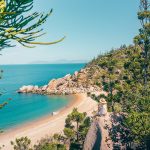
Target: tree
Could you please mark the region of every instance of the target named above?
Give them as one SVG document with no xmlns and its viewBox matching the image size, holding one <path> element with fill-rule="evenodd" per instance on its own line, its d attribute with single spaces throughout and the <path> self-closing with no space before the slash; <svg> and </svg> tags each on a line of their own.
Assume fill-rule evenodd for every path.
<svg viewBox="0 0 150 150">
<path fill-rule="evenodd" d="M 122 96 L 124 107 L 124 111 L 129 112 L 133 111 L 133 110 L 137 111 L 139 109 L 137 105 L 138 100 L 140 100 L 143 96 L 143 81 L 142 70 L 141 61 L 141 57 L 140 52 L 141 54 L 141 48 L 136 46 L 130 52 L 126 52 L 128 59 L 124 64 L 124 68 L 123 83 L 123 98 Z"/>
<path fill-rule="evenodd" d="M 97 98 L 95 99 L 99 102 L 100 99 L 104 98 L 108 103 L 108 107 L 112 109 L 110 110 L 114 112 L 115 110 L 114 111 L 114 106 L 116 102 L 119 102 L 119 99 L 121 92 L 119 92 L 118 88 L 120 88 L 119 83 L 120 85 L 120 70 L 119 70 L 122 65 L 117 59 L 118 58 L 113 57 L 114 50 L 112 51 L 108 54 L 105 56 L 107 56 L 107 60 L 103 60 L 99 65 L 99 67 L 101 67 L 105 70 L 100 74 L 102 74 L 100 78 L 101 78 L 103 91 L 107 92 L 105 93 L 107 94 L 99 94 L 101 95 Z"/>
<path fill-rule="evenodd" d="M 26 137 L 21 137 L 23 138 L 19 138 L 14 141 L 16 142 L 11 141 L 11 145 L 13 145 L 14 150 L 32 150 L 30 146 L 31 142 L 31 140 Z"/>
<path fill-rule="evenodd" d="M 76 123 L 76 134 L 77 138 L 76 138 L 78 142 L 79 138 L 79 124 L 82 123 L 82 122 L 85 118 L 86 117 L 86 113 L 81 113 L 77 111 L 77 108 L 74 108 L 70 116 L 67 116 L 71 118 L 71 122 L 72 121 Z"/>
<path fill-rule="evenodd" d="M 66 145 L 61 144 L 49 143 L 48 143 L 44 145 L 38 150 L 67 150 L 65 146 Z"/>
<path fill-rule="evenodd" d="M 66 147 L 64 143 L 64 138 L 63 136 L 58 134 L 54 134 L 54 135 L 53 137 L 49 137 L 43 138 L 37 143 L 39 144 L 34 145 L 34 148 L 32 149 L 37 150 L 66 150 Z"/>
<path fill-rule="evenodd" d="M 150 58 L 150 1 L 148 0 L 140 0 L 140 11 L 138 13 L 138 18 L 140 21 L 142 26 L 143 27 L 139 30 L 140 34 L 134 38 L 135 45 L 136 44 L 137 44 L 141 47 L 142 51 L 141 53 L 142 59 L 141 63 L 142 67 L 142 71 L 143 79 L 144 79 L 143 81 L 145 93 L 146 94 L 149 82 L 148 81 L 150 77 L 150 70 L 149 72 L 150 66 L 150 60 L 149 62 Z"/>
<path fill-rule="evenodd" d="M 31 146 L 31 140 L 26 137 L 22 137 L 15 140 L 15 142 L 12 141 L 11 144 L 13 145 L 13 149 L 16 150 L 66 150 L 66 148 L 64 144 L 60 141 L 60 137 L 62 140 L 62 136 L 57 134 L 57 136 L 55 133 L 54 137 L 49 137 L 43 138 L 37 143 L 39 144 L 37 144 L 32 147 Z"/>
<path fill-rule="evenodd" d="M 138 19 L 140 20 L 142 27 L 139 31 L 140 31 L 139 35 L 134 38 L 135 46 L 134 51 L 131 52 L 128 56 L 130 60 L 130 61 L 125 63 L 124 66 L 126 72 L 124 85 L 124 92 L 123 94 L 126 99 L 124 105 L 127 109 L 128 113 L 126 117 L 125 118 L 125 124 L 128 129 L 130 129 L 130 134 L 131 134 L 133 138 L 133 142 L 136 143 L 136 147 L 138 147 L 142 149 L 148 149 L 150 140 L 150 130 L 149 132 L 150 126 L 150 115 L 149 117 L 150 111 L 150 59 L 150 4 L 149 0 L 140 0 L 140 10 L 138 13 Z"/>
<path fill-rule="evenodd" d="M 88 132 L 89 128 L 91 125 L 91 121 L 90 117 L 86 117 L 79 127 L 80 139 L 82 143 L 83 146 L 85 139 L 85 138 Z"/>
<path fill-rule="evenodd" d="M 78 112 L 79 111 L 75 108 L 74 108 L 71 114 L 68 115 L 65 121 L 66 122 L 65 126 L 64 131 L 65 136 L 70 140 L 71 146 L 72 148 L 75 147 L 79 149 L 83 146 L 83 142 L 87 133 L 88 130 L 91 122 L 90 123 L 90 118 L 86 117 L 86 113 L 82 113 Z"/>
<path fill-rule="evenodd" d="M 132 135 L 135 142 L 138 143 L 139 147 L 146 149 L 150 146 L 149 141 L 150 143 L 150 113 L 142 112 L 141 113 L 137 112 L 133 112 L 129 114 L 126 120 L 127 127 L 129 128 L 131 132 L 130 134 Z"/>
<path fill-rule="evenodd" d="M 103 85 L 103 90 L 108 93 L 105 95 L 101 95 L 95 98 L 98 102 L 100 98 L 105 98 L 107 101 L 112 103 L 111 106 L 115 106 L 114 104 L 119 101 L 119 105 L 123 107 L 122 108 L 123 113 L 119 114 L 120 121 L 113 119 L 112 125 L 112 129 L 109 130 L 111 135 L 113 135 L 114 139 L 112 139 L 116 144 L 120 143 L 130 149 L 133 147 L 143 149 L 148 149 L 150 141 L 150 131 L 149 133 L 150 125 L 149 127 L 150 121 L 149 117 L 150 111 L 150 4 L 149 0 L 140 0 L 140 12 L 138 12 L 138 17 L 140 20 L 143 27 L 139 30 L 140 34 L 134 38 L 135 46 L 124 47 L 120 50 L 120 54 L 123 59 L 117 60 L 117 52 L 119 55 L 119 51 L 113 51 L 112 56 L 111 53 L 107 54 L 98 60 L 96 60 L 99 64 L 101 70 L 101 77 Z M 115 76 L 115 69 L 119 67 L 117 61 L 120 62 L 122 61 L 121 68 L 121 72 L 119 76 Z M 112 107 L 113 112 L 116 107 Z M 120 142 L 117 142 L 119 138 Z M 117 116 L 114 117 L 118 118 Z"/>
<path fill-rule="evenodd" d="M 68 127 L 64 128 L 64 134 L 68 139 L 70 141 L 74 139 L 75 135 L 75 131 L 70 128 L 66 128 Z"/>
<path fill-rule="evenodd" d="M 38 44 L 45 45 L 49 45 L 57 43 L 63 40 L 64 38 L 54 42 L 34 42 L 37 38 L 45 34 L 46 33 L 40 33 L 44 30 L 39 28 L 47 19 L 52 13 L 52 8 L 49 13 L 46 14 L 42 13 L 35 12 L 30 15 L 27 15 L 27 12 L 31 12 L 30 11 L 33 7 L 33 0 L 1 0 L 0 3 L 0 50 L 4 49 L 5 48 L 15 46 L 10 42 L 15 41 L 26 47 L 31 47 L 29 48 L 36 47 L 32 45 Z"/>
</svg>

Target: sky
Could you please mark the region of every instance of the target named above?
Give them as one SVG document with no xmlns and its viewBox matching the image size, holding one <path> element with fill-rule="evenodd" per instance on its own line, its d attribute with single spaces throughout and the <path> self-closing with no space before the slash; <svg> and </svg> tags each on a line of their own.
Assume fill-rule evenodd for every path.
<svg viewBox="0 0 150 150">
<path fill-rule="evenodd" d="M 0 59 L 0 64 L 18 64 L 41 63 L 54 63 L 77 62 L 86 62 L 97 56 L 97 55 L 108 51 L 114 48 L 118 48 L 124 44 L 128 45 L 133 43 L 133 37 L 138 34 L 138 30 L 140 26 L 139 20 L 137 18 L 137 12 L 139 8 L 139 0 L 34 0 L 34 7 L 32 11 L 44 12 L 48 12 L 53 7 L 53 12 L 47 21 L 42 27 L 47 34 L 35 41 L 41 41 L 45 42 L 54 41 L 66 36 L 65 40 L 57 44 L 53 45 L 45 46 L 41 46 L 37 45 L 34 49 L 29 48 L 25 48 L 16 43 L 16 47 L 11 48 L 7 48 L 2 51 L 2 55 Z"/>
</svg>

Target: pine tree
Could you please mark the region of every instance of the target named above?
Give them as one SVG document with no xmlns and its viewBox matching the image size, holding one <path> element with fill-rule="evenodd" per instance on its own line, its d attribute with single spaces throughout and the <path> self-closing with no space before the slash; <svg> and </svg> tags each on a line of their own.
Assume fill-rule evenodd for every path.
<svg viewBox="0 0 150 150">
<path fill-rule="evenodd" d="M 126 99 L 125 107 L 128 107 L 128 114 L 125 120 L 127 126 L 126 126 L 130 131 L 134 141 L 139 148 L 144 149 L 148 149 L 150 140 L 150 87 L 150 4 L 149 0 L 140 0 L 140 10 L 138 13 L 138 19 L 140 20 L 142 27 L 139 31 L 140 31 L 139 35 L 134 38 L 134 41 L 136 45 L 133 52 L 131 52 L 128 56 L 130 60 L 130 61 L 126 62 L 124 66 L 126 71 L 126 75 L 125 79 L 126 83 L 125 89 L 124 96 Z"/>
<path fill-rule="evenodd" d="M 78 112 L 77 108 L 74 108 L 71 114 L 68 115 L 65 121 L 65 124 L 64 133 L 68 140 L 69 140 L 71 145 L 70 144 L 70 149 L 72 149 L 76 147 L 76 149 L 81 149 L 81 148 L 83 145 L 83 143 L 87 133 L 90 126 L 91 122 L 89 117 L 86 117 L 86 113 L 82 113 Z"/>
<path fill-rule="evenodd" d="M 141 63 L 142 67 L 143 82 L 144 86 L 145 93 L 146 95 L 150 79 L 150 1 L 148 0 L 140 0 L 140 11 L 138 13 L 138 19 L 140 20 L 142 27 L 139 31 L 141 33 L 137 36 L 136 36 L 134 40 L 135 44 L 137 44 L 141 47 L 142 51 L 141 53 L 142 59 Z"/>
<path fill-rule="evenodd" d="M 42 33 L 43 29 L 39 29 L 39 28 L 47 19 L 52 13 L 52 8 L 47 14 L 35 12 L 30 15 L 27 15 L 27 12 L 31 12 L 30 11 L 33 7 L 33 0 L 0 0 L 0 50 L 4 49 L 5 48 L 15 46 L 12 44 L 12 40 L 17 42 L 26 47 L 32 48 L 36 46 L 33 46 L 37 44 L 45 45 L 49 45 L 57 43 L 63 40 L 64 38 L 54 42 L 36 42 L 35 40 L 39 37 L 45 34 L 46 33 Z"/>
</svg>

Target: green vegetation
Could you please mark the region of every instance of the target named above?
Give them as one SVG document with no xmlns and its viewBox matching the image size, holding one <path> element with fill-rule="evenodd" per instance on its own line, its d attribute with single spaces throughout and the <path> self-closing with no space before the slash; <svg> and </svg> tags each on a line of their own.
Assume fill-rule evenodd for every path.
<svg viewBox="0 0 150 150">
<path fill-rule="evenodd" d="M 31 140 L 26 137 L 23 137 L 15 140 L 14 143 L 12 140 L 11 145 L 13 146 L 14 150 L 64 150 L 68 149 L 65 147 L 69 147 L 70 149 L 71 150 L 78 150 L 82 149 L 86 135 L 91 124 L 91 121 L 89 117 L 86 117 L 86 113 L 81 113 L 75 108 L 74 108 L 71 114 L 68 115 L 66 119 L 66 122 L 64 130 L 64 135 L 56 134 L 53 135 L 53 137 L 49 137 L 43 138 L 37 144 L 32 147 L 31 144 Z"/>
<path fill-rule="evenodd" d="M 99 86 L 107 94 L 102 94 L 97 97 L 92 94 L 92 98 L 99 102 L 100 99 L 103 98 L 108 102 L 108 107 L 111 112 L 113 117 L 117 114 L 117 118 L 113 124 L 112 128 L 109 130 L 110 136 L 114 144 L 114 149 L 120 149 L 121 147 L 125 147 L 125 149 L 149 149 L 150 145 L 150 4 L 149 0 L 140 0 L 140 10 L 138 13 L 138 18 L 140 21 L 142 26 L 140 30 L 138 35 L 134 38 L 134 45 L 126 46 L 125 44 L 118 49 L 114 49 L 107 53 L 99 56 L 95 58 L 86 66 L 85 70 L 84 75 L 78 77 L 78 82 L 84 86 L 92 85 Z M 85 138 L 91 122 L 90 118 L 86 117 L 86 113 L 81 113 L 76 110 L 78 109 L 73 109 L 72 113 L 68 115 L 66 121 L 65 120 L 64 136 L 55 134 L 53 138 L 43 140 L 39 144 L 33 147 L 37 150 L 45 150 L 58 149 L 62 150 L 66 149 L 65 143 L 69 143 L 69 147 L 73 150 L 78 149 L 78 150 L 82 149 Z M 24 150 L 29 149 L 30 141 L 26 137 L 21 139 L 17 139 L 16 143 L 12 143 L 16 149 L 20 146 L 24 146 Z M 14 29 L 5 29 L 7 34 L 1 35 L 5 39 L 1 42 L 2 48 L 12 46 L 7 43 L 13 36 L 8 37 L 9 33 L 14 33 Z M 0 18 L 2 23 L 6 15 L 12 16 L 16 17 L 16 14 L 10 14 L 14 11 L 5 10 L 5 5 L 2 5 L 1 9 L 1 13 L 4 18 Z M 30 38 L 19 40 L 18 42 L 22 44 L 35 44 L 31 42 L 35 37 L 32 37 L 30 42 Z M 43 19 L 42 24 L 48 16 L 47 14 Z M 24 32 L 21 27 L 19 34 Z M 30 4 L 33 1 L 26 1 Z M 32 26 L 29 31 L 24 30 L 28 32 L 32 30 Z M 33 16 L 35 19 L 38 15 Z M 35 34 L 30 34 L 32 36 Z"/>
<path fill-rule="evenodd" d="M 82 149 L 86 135 L 91 124 L 91 121 L 89 117 L 86 117 L 86 113 L 82 113 L 78 112 L 76 108 L 74 108 L 71 114 L 68 115 L 66 121 L 64 122 L 66 122 L 64 131 L 64 135 L 66 136 L 70 143 L 70 149 Z"/>
<path fill-rule="evenodd" d="M 31 140 L 26 137 L 21 137 L 23 138 L 17 139 L 16 138 L 15 142 L 11 142 L 11 146 L 12 144 L 14 148 L 14 150 L 31 150 L 30 146 L 31 142 Z"/>
<path fill-rule="evenodd" d="M 38 144 L 33 146 L 32 148 L 31 144 L 31 140 L 26 137 L 23 137 L 15 140 L 15 142 L 11 142 L 12 146 L 13 144 L 13 149 L 16 150 L 66 150 L 66 146 L 63 144 L 57 139 L 57 140 L 55 139 L 56 135 L 53 136 L 55 137 L 49 137 L 41 139 Z"/>
<path fill-rule="evenodd" d="M 143 76 L 143 59 L 141 55 L 143 51 L 140 46 L 136 45 L 137 46 L 127 46 L 129 47 L 124 46 L 119 49 L 111 51 L 109 53 L 99 57 L 86 66 L 88 67 L 99 66 L 100 78 L 98 79 L 93 78 L 93 80 L 97 80 L 97 82 L 102 81 L 101 88 L 108 94 L 102 94 L 97 97 L 92 94 L 92 98 L 99 102 L 100 99 L 103 98 L 108 102 L 108 106 L 109 110 L 116 113 L 120 113 L 122 119 L 119 122 L 120 126 L 115 127 L 115 132 L 111 129 L 110 135 L 112 136 L 112 140 L 116 143 L 118 142 L 115 137 L 118 133 L 122 135 L 119 140 L 123 146 L 125 144 L 128 148 L 132 149 L 131 145 L 139 149 L 148 149 L 150 141 L 150 77 L 148 73 L 147 78 L 147 84 L 145 84 L 145 80 Z M 115 64 L 111 65 L 112 64 L 111 60 L 114 60 Z M 147 72 L 150 72 L 149 66 Z"/>
<path fill-rule="evenodd" d="M 29 15 L 27 15 L 27 12 L 31 12 L 30 11 L 33 7 L 33 0 L 0 0 L 0 50 L 4 49 L 5 48 L 15 46 L 12 44 L 12 40 L 18 42 L 22 45 L 26 47 L 30 47 L 30 48 L 34 47 L 33 45 L 37 44 L 48 45 L 57 43 L 63 40 L 64 38 L 54 42 L 35 42 L 36 39 L 46 33 L 40 33 L 44 30 L 39 28 L 47 19 L 51 14 L 52 12 L 52 8 L 47 14 L 35 12 Z"/>
<path fill-rule="evenodd" d="M 149 142 L 150 144 L 150 2 L 147 0 L 140 0 L 140 10 L 138 13 L 138 17 L 142 25 L 139 35 L 134 38 L 135 46 L 121 46 L 121 48 L 116 50 L 112 50 L 112 51 L 102 56 L 98 56 L 98 58 L 93 60 L 92 62 L 87 65 L 87 67 L 97 66 L 100 73 L 99 78 L 96 82 L 102 81 L 101 87 L 107 94 L 98 96 L 100 97 L 94 97 L 97 101 L 101 98 L 106 98 L 109 107 L 112 112 L 121 112 L 122 120 L 121 118 L 120 127 L 115 129 L 115 134 L 112 132 L 110 133 L 114 142 L 118 143 L 118 140 L 112 136 L 116 136 L 117 132 L 121 135 L 125 134 L 120 139 L 121 146 L 126 145 L 126 148 L 147 149 L 150 147 Z"/>
<path fill-rule="evenodd" d="M 40 141 L 36 146 L 35 144 L 33 150 L 66 150 L 66 147 L 64 143 L 65 143 L 65 140 L 63 136 L 58 134 L 56 134 L 52 137 L 44 138 L 40 140 Z"/>
</svg>

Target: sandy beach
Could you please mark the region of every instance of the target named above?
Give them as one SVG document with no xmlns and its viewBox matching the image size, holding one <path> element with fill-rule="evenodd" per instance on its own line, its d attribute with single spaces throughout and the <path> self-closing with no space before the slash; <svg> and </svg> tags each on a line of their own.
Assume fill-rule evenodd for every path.
<svg viewBox="0 0 150 150">
<path fill-rule="evenodd" d="M 0 135 L 0 146 L 5 145 L 5 147 L 1 150 L 12 150 L 12 145 L 11 147 L 10 141 L 14 141 L 17 138 L 26 136 L 31 139 L 33 145 L 39 140 L 43 137 L 47 136 L 48 135 L 52 135 L 55 133 L 63 133 L 64 123 L 65 125 L 65 119 L 70 112 L 71 114 L 72 109 L 77 107 L 80 112 L 86 112 L 88 116 L 91 116 L 93 111 L 97 109 L 97 103 L 85 94 L 76 94 L 75 96 L 75 100 L 72 101 L 69 105 L 58 112 L 58 114 L 52 116 L 48 116 L 41 118 L 38 120 L 28 123 L 25 124 L 21 126 L 5 132 L 1 134 Z"/>
</svg>

